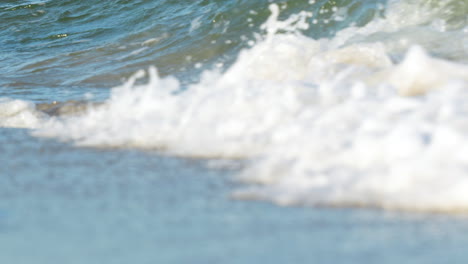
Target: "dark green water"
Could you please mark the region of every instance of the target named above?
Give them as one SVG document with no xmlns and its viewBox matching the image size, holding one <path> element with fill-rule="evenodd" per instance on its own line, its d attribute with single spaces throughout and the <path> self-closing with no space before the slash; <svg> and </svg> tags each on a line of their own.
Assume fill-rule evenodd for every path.
<svg viewBox="0 0 468 264">
<path fill-rule="evenodd" d="M 197 79 L 198 70 L 194 68 L 195 64 L 200 63 L 206 64 L 204 68 L 211 68 L 217 63 L 228 65 L 234 60 L 239 50 L 247 46 L 247 40 L 253 39 L 253 33 L 261 34 L 260 26 L 270 14 L 267 0 L 245 1 L 193 1 L 186 3 L 175 1 L 108 1 L 104 3 L 100 1 L 57 1 L 3 1 L 0 5 L 0 42 L 2 46 L 2 53 L 0 59 L 0 68 L 2 75 L 0 82 L 4 95 L 48 101 L 55 95 L 60 94 L 55 100 L 76 97 L 85 92 L 100 93 L 97 88 L 108 89 L 121 83 L 122 78 L 127 78 L 137 70 L 153 65 L 157 66 L 162 75 L 176 75 L 187 81 Z M 282 18 L 302 10 L 310 10 L 321 20 L 330 17 L 331 13 L 319 14 L 320 10 L 328 10 L 337 6 L 350 6 L 349 13 L 344 21 L 316 25 L 306 33 L 314 38 L 328 36 L 353 22 L 361 25 L 369 21 L 377 13 L 375 9 L 377 4 L 384 1 L 348 1 L 319 1 L 312 7 L 305 1 L 278 1 L 287 8 L 282 14 Z"/>
</svg>

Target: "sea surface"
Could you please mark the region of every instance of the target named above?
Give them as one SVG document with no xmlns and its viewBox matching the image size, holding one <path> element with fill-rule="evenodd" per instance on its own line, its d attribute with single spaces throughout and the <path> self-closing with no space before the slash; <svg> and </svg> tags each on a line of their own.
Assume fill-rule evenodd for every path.
<svg viewBox="0 0 468 264">
<path fill-rule="evenodd" d="M 191 1 L 155 0 L 72 1 L 68 0 L 5 1 L 0 2 L 0 263 L 23 264 L 190 263 L 467 263 L 468 227 L 468 1 L 464 0 L 195 0 Z"/>
</svg>

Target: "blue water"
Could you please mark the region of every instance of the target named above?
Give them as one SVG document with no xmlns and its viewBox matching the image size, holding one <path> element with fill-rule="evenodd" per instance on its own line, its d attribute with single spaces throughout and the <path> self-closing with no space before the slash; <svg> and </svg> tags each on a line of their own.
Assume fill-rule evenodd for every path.
<svg viewBox="0 0 468 264">
<path fill-rule="evenodd" d="M 63 142 L 58 138 L 33 137 L 30 129 L 0 127 L 0 263 L 23 264 L 87 263 L 325 263 L 465 263 L 468 258 L 466 250 L 468 226 L 467 213 L 452 214 L 390 210 L 374 208 L 293 205 L 281 206 L 266 202 L 234 199 L 231 194 L 245 185 L 234 178 L 250 161 L 239 159 L 205 159 L 175 156 L 160 149 L 125 147 L 79 147 L 70 142 Z M 101 102 L 108 98 L 112 88 L 120 84 L 138 70 L 154 65 L 163 77 L 174 76 L 180 80 L 182 90 L 200 80 L 202 71 L 212 69 L 224 72 L 234 63 L 240 51 L 251 46 L 250 41 L 266 33 L 259 27 L 271 15 L 267 5 L 272 1 L 283 7 L 280 19 L 303 10 L 311 11 L 320 22 L 300 32 L 311 39 L 330 38 L 343 29 L 351 26 L 362 27 L 374 19 L 385 17 L 386 1 L 322 0 L 310 5 L 305 1 L 290 0 L 276 1 L 259 0 L 193 1 L 185 3 L 170 0 L 108 1 L 77 1 L 39 0 L 35 1 L 3 1 L 0 5 L 0 98 L 13 98 L 38 103 L 64 102 L 72 100 Z M 461 7 L 447 19 L 448 25 L 458 30 L 466 25 L 466 5 L 464 1 L 451 1 L 449 7 Z M 323 23 L 331 16 L 319 10 L 347 7 L 345 18 Z M 397 60 L 402 56 L 396 52 L 392 56 Z M 430 6 L 434 1 L 422 1 Z"/>
<path fill-rule="evenodd" d="M 468 225 L 464 216 L 387 212 L 377 210 L 292 207 L 278 207 L 267 203 L 230 200 L 228 193 L 237 186 L 228 177 L 233 171 L 208 169 L 204 162 L 166 157 L 154 153 L 131 150 L 101 150 L 77 148 L 53 141 L 32 139 L 25 130 L 0 129 L 2 159 L 7 161 L 1 169 L 0 234 L 1 261 L 5 263 L 255 263 L 262 261 L 273 263 L 299 262 L 338 263 L 439 263 L 443 262 L 464 263 L 466 256 L 465 248 Z"/>
</svg>

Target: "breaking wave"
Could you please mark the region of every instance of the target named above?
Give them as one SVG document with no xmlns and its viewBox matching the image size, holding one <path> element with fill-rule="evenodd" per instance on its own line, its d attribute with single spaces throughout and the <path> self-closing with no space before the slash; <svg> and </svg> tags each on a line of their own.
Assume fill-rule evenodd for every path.
<svg viewBox="0 0 468 264">
<path fill-rule="evenodd" d="M 132 147 L 158 149 L 174 155 L 190 157 L 244 159 L 249 161 L 237 178 L 247 184 L 232 195 L 237 198 L 269 200 L 282 205 L 368 206 L 394 209 L 440 211 L 468 211 L 468 73 L 468 6 L 465 1 L 407 1 L 377 3 L 375 8 L 345 26 L 339 23 L 353 13 L 353 5 L 337 5 L 309 2 L 312 11 L 302 9 L 285 17 L 281 15 L 286 5 L 269 4 L 270 15 L 247 47 L 243 47 L 234 61 L 224 69 L 213 68 L 204 70 L 197 82 L 185 84 L 172 75 L 160 77 L 155 67 L 138 71 L 122 85 L 112 89 L 109 99 L 101 104 L 74 103 L 65 114 L 50 114 L 34 104 L 19 100 L 3 99 L 0 103 L 0 124 L 4 126 L 31 127 L 34 135 L 72 142 L 80 146 L 105 147 Z M 318 34 L 317 26 L 333 23 L 343 26 L 325 37 Z"/>
</svg>

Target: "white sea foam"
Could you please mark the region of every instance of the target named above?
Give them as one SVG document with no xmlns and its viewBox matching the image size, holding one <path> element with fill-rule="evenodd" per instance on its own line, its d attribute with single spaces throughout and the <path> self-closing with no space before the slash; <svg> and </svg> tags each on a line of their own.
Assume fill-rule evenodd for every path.
<svg viewBox="0 0 468 264">
<path fill-rule="evenodd" d="M 0 127 L 5 127 L 28 128 L 34 128 L 39 127 L 40 121 L 44 115 L 35 110 L 34 104 L 30 102 L 5 98 L 0 98 Z"/>
<path fill-rule="evenodd" d="M 252 160 L 239 177 L 249 185 L 235 193 L 235 197 L 270 200 L 282 204 L 311 204 L 375 206 L 389 208 L 428 210 L 468 210 L 468 103 L 468 65 L 448 59 L 441 50 L 454 50 L 466 57 L 457 44 L 442 43 L 435 49 L 424 41 L 440 35 L 440 28 L 426 23 L 433 14 L 401 1 L 393 1 L 385 19 L 376 19 L 365 27 L 344 29 L 331 39 L 313 40 L 292 30 L 294 26 L 304 29 L 306 19 L 311 15 L 305 12 L 283 21 L 277 21 L 278 9 L 274 4 L 271 8 L 273 14 L 263 27 L 267 32 L 266 38 L 257 42 L 251 49 L 242 51 L 234 65 L 225 72 L 206 71 L 199 82 L 182 91 L 179 82 L 174 77 L 160 78 L 155 68 L 139 72 L 124 85 L 113 89 L 110 99 L 103 105 L 90 110 L 83 116 L 65 117 L 46 121 L 34 134 L 74 141 L 77 145 L 156 148 L 178 155 L 215 158 L 244 158 Z M 135 84 L 136 79 L 149 74 L 149 82 L 143 85 Z M 409 32 L 426 36 L 421 43 L 416 43 Z M 445 36 L 464 35 L 457 29 L 452 32 L 444 31 Z M 276 34 L 279 28 L 290 33 Z M 401 41 L 396 41 L 388 36 L 399 36 Z"/>
</svg>

